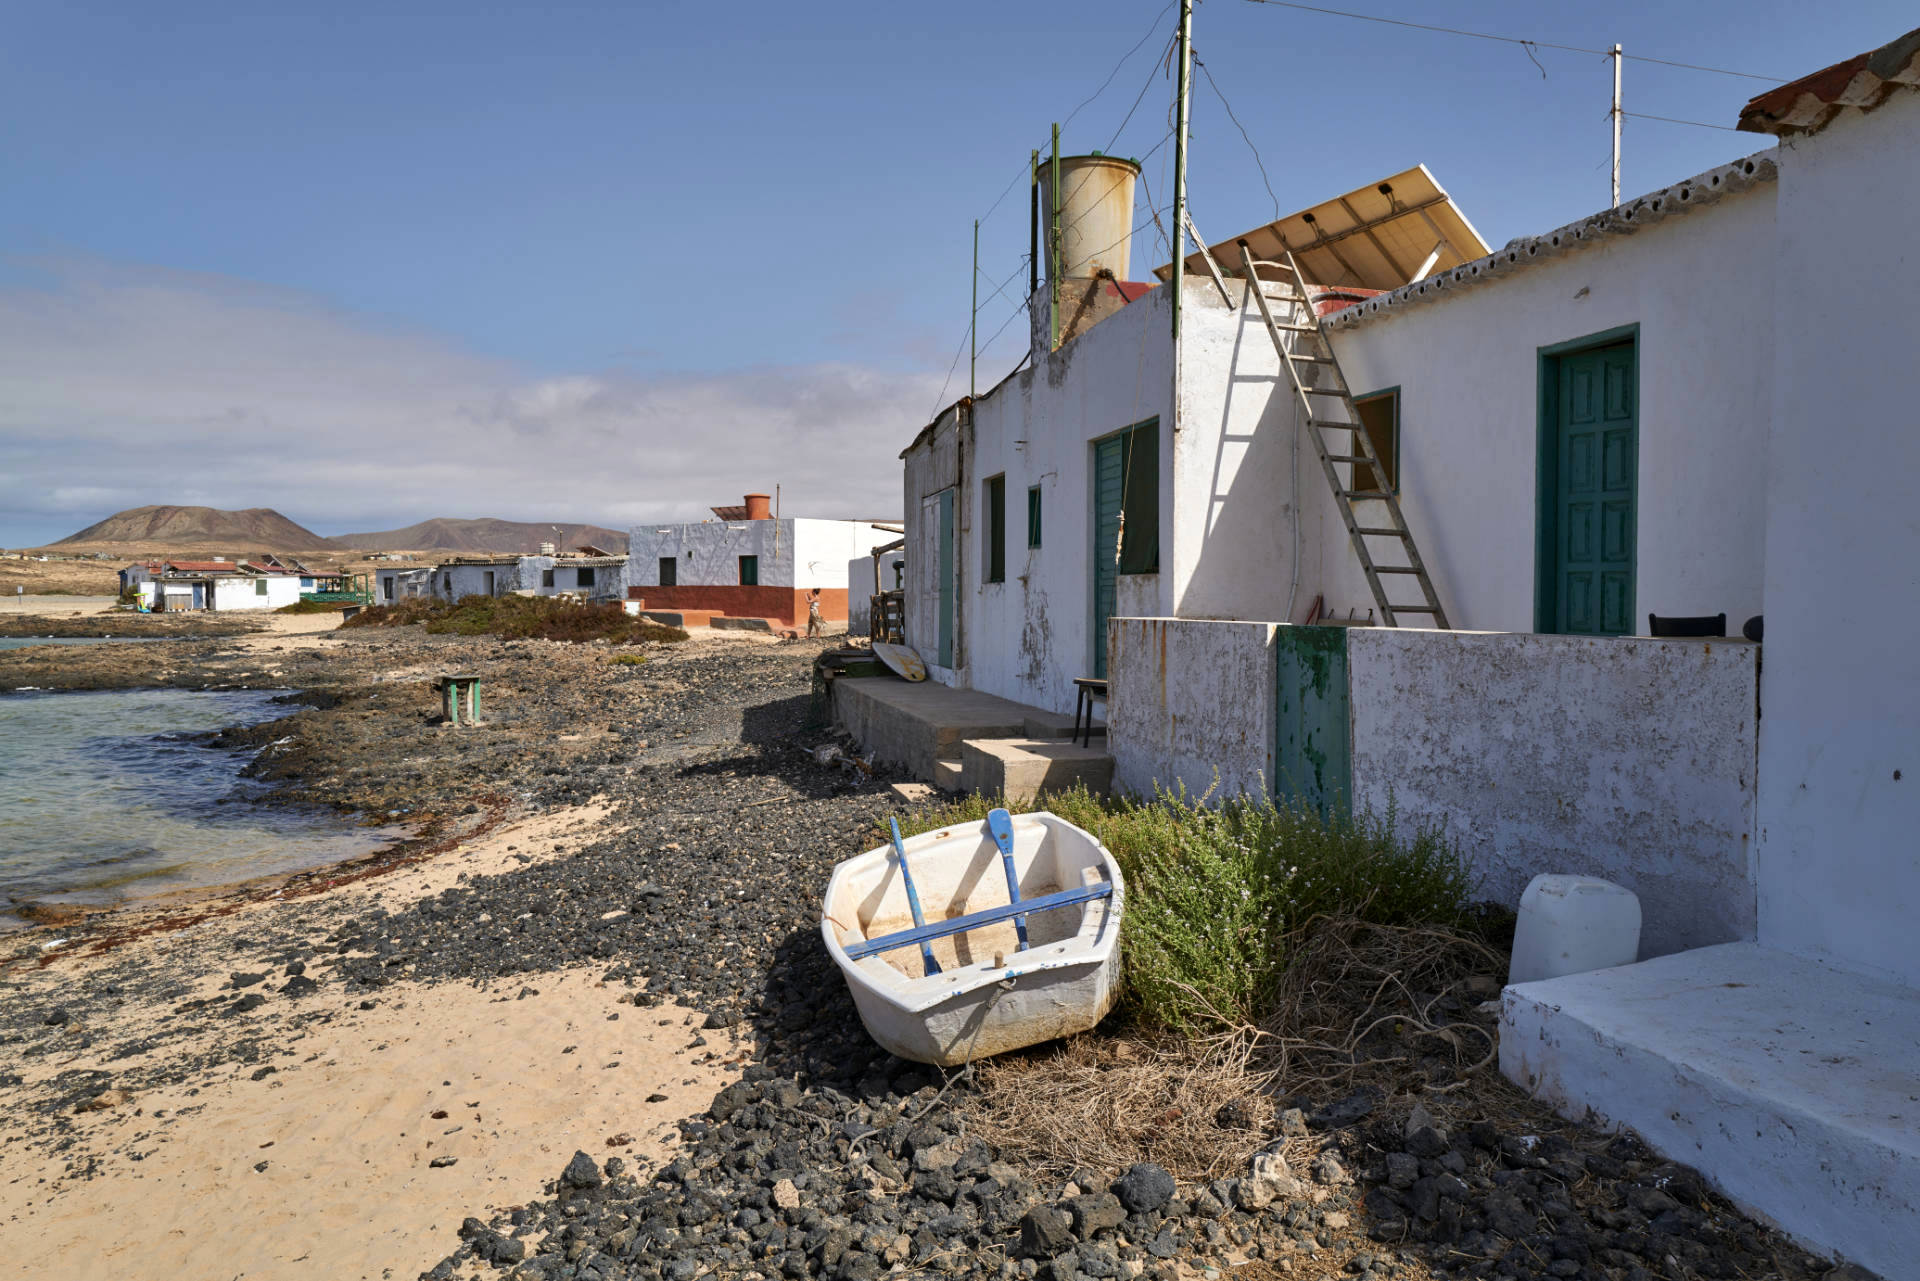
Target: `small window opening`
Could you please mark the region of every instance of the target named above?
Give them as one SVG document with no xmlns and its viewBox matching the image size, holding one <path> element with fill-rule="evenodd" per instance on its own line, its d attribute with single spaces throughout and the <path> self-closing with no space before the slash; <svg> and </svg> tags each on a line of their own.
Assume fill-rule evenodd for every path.
<svg viewBox="0 0 1920 1281">
<path fill-rule="evenodd" d="M 986 515 L 985 582 L 996 583 L 1005 581 L 1005 533 L 1005 476 L 990 477 L 984 482 Z"/>
<path fill-rule="evenodd" d="M 1037 485 L 1029 488 L 1027 495 L 1027 545 L 1030 549 L 1042 547 L 1042 508 L 1041 489 Z"/>
<path fill-rule="evenodd" d="M 759 585 L 758 570 L 758 555 L 743 555 L 738 558 L 738 581 L 741 586 L 755 586 Z"/>
<path fill-rule="evenodd" d="M 672 587 L 677 586 L 677 557 L 663 557 L 658 559 L 658 585 L 662 587 Z"/>
<path fill-rule="evenodd" d="M 1359 494 L 1393 492 L 1397 494 L 1400 488 L 1398 457 L 1399 432 L 1398 389 L 1355 398 L 1355 405 L 1369 442 L 1384 474 L 1364 462 L 1352 464 L 1352 490 Z"/>
</svg>

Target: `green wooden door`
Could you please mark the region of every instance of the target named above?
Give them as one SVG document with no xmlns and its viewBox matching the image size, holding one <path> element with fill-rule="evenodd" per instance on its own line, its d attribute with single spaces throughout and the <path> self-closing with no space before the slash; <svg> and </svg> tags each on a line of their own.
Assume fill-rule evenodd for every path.
<svg viewBox="0 0 1920 1281">
<path fill-rule="evenodd" d="M 938 614 L 937 665 L 946 668 L 954 666 L 955 588 L 955 491 L 950 488 L 939 492 L 937 529 L 938 547 Z"/>
<path fill-rule="evenodd" d="M 1552 573 L 1555 632 L 1573 634 L 1625 635 L 1634 631 L 1637 462 L 1637 425 L 1635 347 L 1627 343 L 1557 358 L 1555 445 L 1557 454 L 1553 518 L 1555 562 Z"/>
<path fill-rule="evenodd" d="M 1107 623 L 1116 610 L 1117 548 L 1120 531 L 1120 513 L 1124 486 L 1127 437 L 1123 434 L 1096 442 L 1094 446 L 1093 563 L 1092 660 L 1094 676 L 1104 679 L 1107 674 Z"/>
</svg>

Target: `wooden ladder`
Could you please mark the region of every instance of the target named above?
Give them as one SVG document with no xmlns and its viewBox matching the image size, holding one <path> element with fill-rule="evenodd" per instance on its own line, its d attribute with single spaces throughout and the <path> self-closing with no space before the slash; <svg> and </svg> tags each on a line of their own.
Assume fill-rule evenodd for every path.
<svg viewBox="0 0 1920 1281">
<path fill-rule="evenodd" d="M 1296 402 L 1385 626 L 1399 627 L 1399 615 L 1426 615 L 1434 627 L 1450 630 L 1449 621 L 1394 493 L 1370 439 L 1294 256 L 1287 251 L 1284 262 L 1256 261 L 1246 241 L 1239 242 L 1246 282 L 1267 326 L 1281 364 L 1293 386 Z M 1262 265 L 1286 271 L 1292 282 L 1292 292 L 1281 299 L 1307 320 L 1276 321 L 1256 270 Z M 1412 579 L 1422 594 L 1420 603 L 1395 603 L 1389 599 L 1386 579 Z M 1369 540 L 1389 540 L 1399 548 L 1399 561 L 1379 559 Z M 1379 491 L 1353 489 L 1360 476 L 1371 473 L 1383 486 Z M 1334 449 L 1324 432 L 1347 432 L 1342 448 Z M 1351 464 L 1353 481 L 1343 483 L 1335 464 Z M 1345 418 L 1328 417 L 1328 410 L 1337 405 Z M 1290 347 L 1285 334 L 1300 336 Z"/>
</svg>

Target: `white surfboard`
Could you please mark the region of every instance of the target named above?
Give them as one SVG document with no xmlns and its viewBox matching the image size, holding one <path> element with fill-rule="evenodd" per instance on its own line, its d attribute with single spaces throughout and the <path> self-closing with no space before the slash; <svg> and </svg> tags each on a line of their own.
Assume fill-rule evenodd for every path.
<svg viewBox="0 0 1920 1281">
<path fill-rule="evenodd" d="M 908 681 L 919 682 L 927 679 L 926 667 L 917 652 L 907 646 L 884 642 L 875 642 L 872 646 L 873 653 L 891 670 Z"/>
</svg>

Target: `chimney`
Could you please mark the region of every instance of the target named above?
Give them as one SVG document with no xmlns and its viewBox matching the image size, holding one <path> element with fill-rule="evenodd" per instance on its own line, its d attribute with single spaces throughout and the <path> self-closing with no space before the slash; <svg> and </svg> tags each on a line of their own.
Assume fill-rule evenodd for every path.
<svg viewBox="0 0 1920 1281">
<path fill-rule="evenodd" d="M 763 493 L 749 493 L 744 496 L 747 520 L 762 520 L 769 519 L 771 515 L 770 504 L 770 496 Z"/>
</svg>

